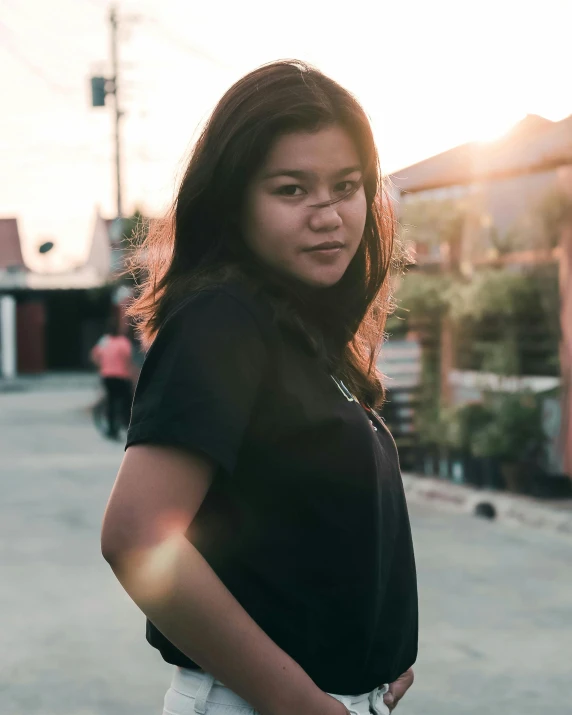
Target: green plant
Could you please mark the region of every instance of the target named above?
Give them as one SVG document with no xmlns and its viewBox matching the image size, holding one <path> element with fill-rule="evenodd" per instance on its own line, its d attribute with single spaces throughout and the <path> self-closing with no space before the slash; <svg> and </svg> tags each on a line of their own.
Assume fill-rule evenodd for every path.
<svg viewBox="0 0 572 715">
<path fill-rule="evenodd" d="M 471 281 L 457 281 L 451 288 L 449 294 L 451 315 L 454 320 L 459 321 L 469 319 L 482 320 L 489 316 L 511 318 L 524 311 L 537 297 L 536 285 L 527 274 L 513 273 L 503 269 L 497 270 L 493 269 L 475 273 Z"/>
<path fill-rule="evenodd" d="M 482 341 L 476 340 L 473 347 L 476 353 L 480 354 L 482 359 L 481 368 L 482 372 L 489 372 L 497 375 L 508 376 L 518 375 L 521 371 L 520 367 L 521 365 L 518 342 L 514 333 L 514 326 L 507 326 L 505 335 L 501 340 L 495 341 Z"/>
<path fill-rule="evenodd" d="M 552 248 L 558 245 L 560 238 L 560 234 L 562 227 L 565 223 L 572 222 L 572 196 L 571 196 L 556 188 L 551 190 L 544 195 L 536 207 L 542 226 L 544 243 L 547 247 Z"/>
<path fill-rule="evenodd" d="M 455 281 L 450 288 L 450 315 L 454 321 L 460 350 L 461 367 L 504 375 L 537 374 L 553 374 L 558 372 L 558 351 L 560 332 L 560 299 L 558 285 L 557 266 L 550 264 L 535 267 L 531 270 L 517 273 L 504 269 L 488 270 L 476 273 L 470 282 Z"/>
<path fill-rule="evenodd" d="M 448 310 L 448 295 L 451 284 L 451 278 L 442 274 L 429 274 L 414 270 L 405 274 L 397 288 L 395 298 L 398 305 L 398 310 L 408 312 L 413 320 L 427 316 L 440 316 Z"/>
<path fill-rule="evenodd" d="M 464 225 L 467 219 L 474 211 L 469 197 L 455 199 L 420 199 L 414 198 L 403 202 L 400 208 L 400 226 L 402 234 L 412 241 L 432 245 L 443 243 L 454 243 L 460 240 Z"/>
<path fill-rule="evenodd" d="M 415 415 L 415 424 L 416 430 L 419 436 L 419 443 L 424 446 L 429 447 L 440 446 L 443 430 L 440 411 L 438 406 L 436 400 L 426 399 L 418 409 Z"/>
<path fill-rule="evenodd" d="M 490 411 L 491 419 L 480 428 L 476 430 L 471 439 L 471 451 L 475 456 L 496 458 L 502 462 L 519 462 L 538 454 L 543 447 L 546 439 L 543 428 L 540 402 L 535 394 L 529 391 L 521 391 L 516 393 L 488 395 L 487 406 Z"/>
<path fill-rule="evenodd" d="M 509 254 L 519 248 L 519 241 L 520 235 L 518 229 L 513 227 L 501 233 L 497 227 L 493 225 L 488 228 L 488 238 L 490 243 L 497 255 L 504 255 Z"/>
<path fill-rule="evenodd" d="M 489 407 L 479 402 L 472 402 L 442 410 L 441 422 L 443 431 L 443 445 L 453 449 L 472 454 L 472 442 L 474 434 L 489 424 L 492 418 L 492 413 Z"/>
</svg>

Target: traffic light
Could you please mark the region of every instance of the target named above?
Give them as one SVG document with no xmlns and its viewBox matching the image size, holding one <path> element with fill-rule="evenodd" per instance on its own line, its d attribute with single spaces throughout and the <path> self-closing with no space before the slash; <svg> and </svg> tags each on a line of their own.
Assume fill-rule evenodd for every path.
<svg viewBox="0 0 572 715">
<path fill-rule="evenodd" d="M 96 76 L 91 78 L 92 104 L 93 107 L 98 107 L 105 106 L 105 101 L 106 91 L 105 87 L 106 81 L 105 77 Z"/>
</svg>

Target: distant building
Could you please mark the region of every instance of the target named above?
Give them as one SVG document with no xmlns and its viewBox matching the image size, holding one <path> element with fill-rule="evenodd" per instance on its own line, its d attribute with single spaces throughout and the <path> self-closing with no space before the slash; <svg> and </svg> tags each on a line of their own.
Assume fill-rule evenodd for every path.
<svg viewBox="0 0 572 715">
<path fill-rule="evenodd" d="M 17 219 L 13 218 L 0 218 L 0 278 L 6 273 L 15 271 L 20 272 L 25 272 L 28 270 L 23 259 L 18 228 Z"/>
<path fill-rule="evenodd" d="M 483 218 L 502 238 L 513 228 L 521 235 L 530 235 L 530 245 L 521 248 L 534 250 L 539 247 L 534 244 L 535 227 L 530 225 L 530 211 L 546 192 L 567 182 L 567 167 L 572 165 L 572 116 L 555 123 L 537 115 L 528 115 L 505 136 L 494 142 L 464 144 L 400 170 L 390 176 L 398 202 L 404 202 L 429 199 L 445 199 L 469 196 Z M 466 226 L 462 250 L 462 259 L 475 265 L 492 257 L 494 247 L 482 225 Z M 419 263 L 440 262 L 439 247 L 416 246 Z M 527 263 L 533 261 L 535 257 L 523 255 L 522 260 Z"/>
<path fill-rule="evenodd" d="M 106 319 L 113 310 L 113 287 L 111 283 L 112 252 L 106 223 L 96 211 L 89 254 L 85 264 L 68 271 L 57 273 L 37 273 L 29 270 L 23 260 L 16 217 L 0 219 L 0 375 L 9 378 L 21 373 L 39 373 L 49 370 L 81 370 L 90 368 L 89 351 L 103 331 Z"/>
<path fill-rule="evenodd" d="M 493 142 L 474 142 L 459 146 L 400 170 L 391 175 L 392 182 L 401 193 L 438 192 L 443 189 L 443 195 L 457 187 L 465 187 L 473 184 L 556 170 L 564 164 L 572 164 L 572 116 L 556 123 L 535 115 L 528 115 L 505 136 Z"/>
<path fill-rule="evenodd" d="M 525 234 L 529 229 L 532 241 L 527 250 L 492 259 L 492 244 L 486 242 L 487 231 L 468 221 L 463 234 L 460 251 L 460 260 L 469 266 L 496 263 L 516 266 L 548 260 L 558 261 L 561 302 L 560 322 L 562 335 L 560 356 L 562 393 L 561 400 L 561 425 L 558 443 L 563 471 L 572 477 L 572 221 L 562 227 L 558 246 L 552 250 L 534 245 L 534 227 L 527 226 L 530 207 L 552 187 L 572 197 L 572 116 L 555 123 L 535 115 L 529 115 L 504 137 L 494 142 L 484 143 L 471 143 L 459 146 L 396 172 L 390 176 L 397 203 L 427 199 L 440 199 L 471 196 L 482 216 L 487 217 L 501 235 L 513 227 Z M 438 263 L 443 259 L 439 246 L 430 247 L 419 245 L 415 247 L 418 265 Z"/>
</svg>

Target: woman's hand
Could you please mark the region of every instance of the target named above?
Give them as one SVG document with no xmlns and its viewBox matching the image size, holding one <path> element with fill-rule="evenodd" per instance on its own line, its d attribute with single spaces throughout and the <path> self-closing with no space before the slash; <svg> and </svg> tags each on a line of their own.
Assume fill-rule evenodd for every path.
<svg viewBox="0 0 572 715">
<path fill-rule="evenodd" d="M 410 668 L 395 681 L 389 685 L 389 688 L 388 692 L 384 694 L 384 703 L 389 707 L 390 713 L 394 709 L 413 683 L 414 679 L 414 674 L 412 669 Z"/>
</svg>

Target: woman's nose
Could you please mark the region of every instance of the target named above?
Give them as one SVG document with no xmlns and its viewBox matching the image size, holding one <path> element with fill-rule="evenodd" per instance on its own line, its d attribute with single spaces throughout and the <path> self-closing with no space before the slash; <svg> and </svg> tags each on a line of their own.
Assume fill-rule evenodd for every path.
<svg viewBox="0 0 572 715">
<path fill-rule="evenodd" d="M 312 207 L 312 212 L 309 219 L 310 228 L 314 231 L 321 232 L 331 231 L 339 228 L 342 224 L 342 220 L 337 208 L 338 208 L 336 204 L 331 204 L 329 205 Z"/>
</svg>

